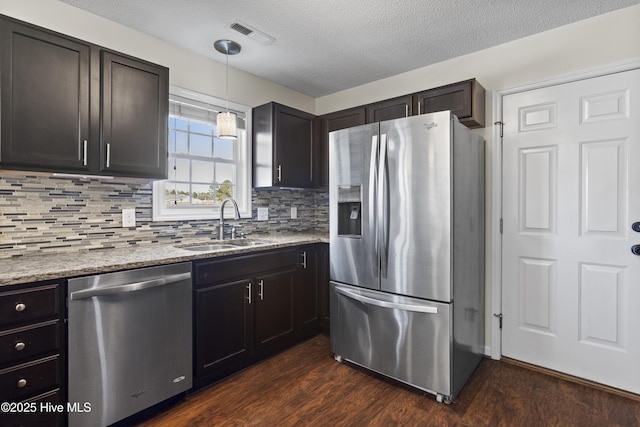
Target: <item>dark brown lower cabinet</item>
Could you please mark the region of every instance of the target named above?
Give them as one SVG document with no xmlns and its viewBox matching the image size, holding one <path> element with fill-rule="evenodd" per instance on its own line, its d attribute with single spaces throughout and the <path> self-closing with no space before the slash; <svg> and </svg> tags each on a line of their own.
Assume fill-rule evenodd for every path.
<svg viewBox="0 0 640 427">
<path fill-rule="evenodd" d="M 274 346 L 280 347 L 294 342 L 295 331 L 294 304 L 294 294 L 296 290 L 296 266 L 292 265 L 280 271 L 260 275 L 256 278 L 255 301 L 255 350 L 261 350 Z"/>
<path fill-rule="evenodd" d="M 253 311 L 248 297 L 252 279 L 246 278 L 195 289 L 195 313 L 196 333 L 195 342 L 196 378 L 248 359 L 251 349 L 252 335 Z"/>
<path fill-rule="evenodd" d="M 63 412 L 57 407 L 66 403 L 66 367 L 65 356 L 66 342 L 64 330 L 64 298 L 65 292 L 63 280 L 3 287 L 0 293 L 0 402 L 6 405 L 0 413 L 0 426 L 58 426 L 66 424 L 66 406 Z"/>
<path fill-rule="evenodd" d="M 304 338 L 316 335 L 325 328 L 325 309 L 328 316 L 328 304 L 325 308 L 325 303 L 328 303 L 328 245 L 324 244 L 314 244 L 301 247 L 299 250 L 301 259 L 302 260 L 299 269 L 299 283 L 298 287 L 300 294 L 299 303 L 301 327 L 301 334 Z"/>
<path fill-rule="evenodd" d="M 195 368 L 194 389 L 207 385 L 287 348 L 302 340 L 320 332 L 322 326 L 321 297 L 328 273 L 326 250 L 326 244 L 315 244 L 279 250 L 195 261 L 194 266 L 194 352 Z"/>
</svg>

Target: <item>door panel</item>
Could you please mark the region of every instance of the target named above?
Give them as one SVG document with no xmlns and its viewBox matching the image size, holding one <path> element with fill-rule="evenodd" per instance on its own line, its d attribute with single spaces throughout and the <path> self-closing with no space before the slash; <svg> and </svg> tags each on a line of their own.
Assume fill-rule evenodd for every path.
<svg viewBox="0 0 640 427">
<path fill-rule="evenodd" d="M 640 342 L 632 334 L 640 328 L 640 311 L 633 307 L 640 299 L 640 258 L 629 249 L 640 242 L 640 233 L 633 232 L 632 223 L 640 220 L 640 194 L 631 187 L 640 180 L 640 171 L 632 166 L 640 162 L 640 69 L 505 96 L 503 107 L 505 126 L 503 144 L 503 214 L 504 226 L 502 264 L 503 288 L 503 355 L 640 394 L 640 371 L 636 368 L 640 355 Z"/>
<path fill-rule="evenodd" d="M 380 123 L 381 140 L 385 135 L 387 142 L 388 193 L 389 203 L 386 211 L 388 216 L 388 265 L 381 278 L 381 289 L 393 293 L 447 302 L 451 302 L 451 214 L 451 116 L 449 111 L 416 116 L 409 118 Z"/>
<path fill-rule="evenodd" d="M 336 281 L 375 289 L 379 289 L 378 261 L 375 257 L 374 247 L 375 243 L 375 233 L 372 227 L 375 213 L 372 197 L 377 197 L 374 185 L 371 180 L 371 166 L 372 146 L 375 137 L 377 142 L 379 124 L 369 124 L 337 131 L 330 133 L 330 237 L 331 241 L 330 262 L 330 278 Z"/>
</svg>

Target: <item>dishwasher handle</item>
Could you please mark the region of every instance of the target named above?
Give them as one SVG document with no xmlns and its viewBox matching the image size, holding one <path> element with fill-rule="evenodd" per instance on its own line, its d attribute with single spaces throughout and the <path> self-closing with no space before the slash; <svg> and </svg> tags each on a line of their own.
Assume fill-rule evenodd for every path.
<svg viewBox="0 0 640 427">
<path fill-rule="evenodd" d="M 189 272 L 177 274 L 146 281 L 130 283 L 121 285 L 98 288 L 93 288 L 71 292 L 69 296 L 70 301 L 90 298 L 92 297 L 122 293 L 138 291 L 160 286 L 162 286 L 190 279 L 192 274 Z"/>
</svg>

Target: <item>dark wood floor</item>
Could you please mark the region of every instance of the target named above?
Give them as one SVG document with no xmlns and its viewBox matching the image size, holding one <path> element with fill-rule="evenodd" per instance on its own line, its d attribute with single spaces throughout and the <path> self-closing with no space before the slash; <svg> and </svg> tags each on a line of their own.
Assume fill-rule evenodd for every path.
<svg viewBox="0 0 640 427">
<path fill-rule="evenodd" d="M 325 336 L 318 336 L 211 387 L 189 396 L 165 412 L 141 424 L 145 427 L 166 426 L 476 426 L 626 426 L 640 426 L 640 402 L 502 362 L 485 359 L 452 405 L 438 404 L 432 395 L 416 392 L 380 379 L 347 365 L 335 362 L 330 352 L 329 339 Z"/>
</svg>

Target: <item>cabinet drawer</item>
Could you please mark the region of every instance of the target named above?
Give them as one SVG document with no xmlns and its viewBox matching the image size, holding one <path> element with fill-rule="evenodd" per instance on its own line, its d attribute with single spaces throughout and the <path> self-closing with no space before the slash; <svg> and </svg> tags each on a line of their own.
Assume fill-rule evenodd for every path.
<svg viewBox="0 0 640 427">
<path fill-rule="evenodd" d="M 23 402 L 22 408 L 27 408 L 29 412 L 24 411 L 7 413 L 2 420 L 2 425 L 8 427 L 28 426 L 31 427 L 44 427 L 63 426 L 66 412 L 66 407 L 61 389 L 56 389 L 34 397 Z M 42 411 L 42 407 L 47 408 L 51 408 L 59 405 L 64 405 L 64 411 L 60 412 L 49 409 L 52 412 Z"/>
<path fill-rule="evenodd" d="M 226 281 L 243 276 L 247 276 L 255 273 L 279 269 L 286 266 L 292 265 L 296 265 L 298 261 L 297 249 L 288 249 L 286 250 L 275 251 L 250 255 L 216 259 L 196 262 L 194 266 L 194 281 L 195 285 L 208 284 L 215 282 Z"/>
<path fill-rule="evenodd" d="M 58 356 L 53 356 L 47 358 L 5 369 L 0 372 L 0 401 L 17 401 L 29 396 L 53 387 L 59 384 L 61 375 Z"/>
<path fill-rule="evenodd" d="M 16 323 L 22 323 L 42 318 L 51 317 L 57 317 L 59 309 L 59 289 L 57 284 L 32 288 L 12 292 L 7 292 L 0 294 L 0 325 L 4 326 Z"/>
<path fill-rule="evenodd" d="M 27 358 L 48 352 L 55 352 L 59 350 L 59 321 L 51 321 L 27 327 L 9 330 L 0 332 L 0 366 L 26 359 Z"/>
</svg>

